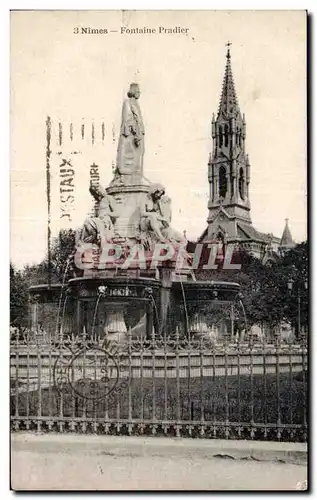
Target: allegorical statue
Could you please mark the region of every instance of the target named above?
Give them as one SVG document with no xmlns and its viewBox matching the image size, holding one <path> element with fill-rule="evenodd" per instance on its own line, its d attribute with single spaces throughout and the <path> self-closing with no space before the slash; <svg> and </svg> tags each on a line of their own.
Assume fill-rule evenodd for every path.
<svg viewBox="0 0 317 500">
<path fill-rule="evenodd" d="M 86 219 L 82 229 L 77 236 L 77 245 L 81 242 L 88 243 L 95 243 L 102 247 L 104 244 L 112 241 L 114 233 L 113 223 L 117 216 L 116 211 L 116 205 L 115 200 L 112 196 L 108 195 L 102 187 L 98 185 L 99 186 L 90 186 L 90 192 L 96 201 L 97 203 L 96 216 Z"/>
<path fill-rule="evenodd" d="M 138 183 L 143 174 L 144 138 L 144 125 L 139 104 L 140 90 L 138 84 L 132 83 L 127 94 L 128 98 L 123 102 L 120 135 L 118 143 L 117 156 L 115 175 L 116 183 L 118 178 L 120 183 L 126 185 Z"/>
<path fill-rule="evenodd" d="M 184 241 L 184 237 L 170 226 L 171 218 L 171 201 L 169 197 L 165 195 L 165 189 L 162 185 L 157 183 L 152 185 L 149 193 L 141 211 L 141 223 L 140 221 L 141 239 L 145 240 L 146 246 L 149 246 L 150 242 L 170 242 L 179 243 Z"/>
</svg>

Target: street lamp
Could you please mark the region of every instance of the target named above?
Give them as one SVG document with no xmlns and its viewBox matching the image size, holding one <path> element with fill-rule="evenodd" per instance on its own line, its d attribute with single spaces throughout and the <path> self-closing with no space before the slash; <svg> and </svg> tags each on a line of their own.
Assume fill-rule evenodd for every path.
<svg viewBox="0 0 317 500">
<path fill-rule="evenodd" d="M 308 289 L 308 284 L 307 280 L 303 280 L 305 281 L 299 281 L 296 283 L 297 287 L 297 307 L 298 305 L 297 316 L 298 334 L 300 337 L 301 329 L 301 285 L 303 285 L 305 291 L 306 290 Z M 287 284 L 289 290 L 291 291 L 294 287 L 294 280 L 290 279 Z"/>
</svg>

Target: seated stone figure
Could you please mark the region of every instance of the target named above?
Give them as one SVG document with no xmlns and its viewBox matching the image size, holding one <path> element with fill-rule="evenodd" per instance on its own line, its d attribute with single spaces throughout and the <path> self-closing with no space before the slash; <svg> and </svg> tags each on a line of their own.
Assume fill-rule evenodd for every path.
<svg viewBox="0 0 317 500">
<path fill-rule="evenodd" d="M 141 238 L 145 242 L 145 246 L 149 247 L 154 242 L 171 242 L 178 243 L 183 241 L 184 239 L 182 235 L 170 227 L 171 217 L 171 201 L 169 197 L 165 195 L 165 188 L 160 184 L 152 184 L 145 203 L 141 210 L 141 220 L 140 222 Z"/>
<path fill-rule="evenodd" d="M 115 207 L 115 201 L 113 197 L 107 194 L 105 190 L 100 186 L 90 186 L 90 192 L 98 204 L 96 212 L 97 212 L 96 217 L 91 217 L 85 220 L 83 227 L 77 235 L 76 241 L 77 247 L 80 242 L 97 244 L 101 247 L 106 243 L 108 243 L 112 241 L 114 233 L 113 223 L 116 217 Z"/>
</svg>

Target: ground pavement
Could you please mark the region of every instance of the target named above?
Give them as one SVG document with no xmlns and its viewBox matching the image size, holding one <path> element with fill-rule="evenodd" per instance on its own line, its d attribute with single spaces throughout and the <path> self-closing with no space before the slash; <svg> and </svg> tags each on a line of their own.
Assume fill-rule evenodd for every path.
<svg viewBox="0 0 317 500">
<path fill-rule="evenodd" d="M 305 444 L 244 441 L 230 441 L 197 439 L 82 435 L 64 434 L 47 434 L 13 433 L 11 440 L 11 487 L 16 490 L 36 489 L 41 490 L 167 490 L 293 490 L 306 488 L 307 474 L 307 448 Z"/>
</svg>

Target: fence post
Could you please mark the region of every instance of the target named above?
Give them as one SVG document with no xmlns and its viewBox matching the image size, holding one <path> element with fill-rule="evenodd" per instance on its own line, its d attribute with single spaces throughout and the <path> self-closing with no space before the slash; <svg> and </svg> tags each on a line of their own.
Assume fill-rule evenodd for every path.
<svg viewBox="0 0 317 500">
<path fill-rule="evenodd" d="M 201 410 L 200 429 L 200 435 L 202 438 L 205 434 L 205 428 L 204 409 L 203 388 L 204 379 L 203 366 L 204 362 L 203 341 L 203 335 L 200 335 L 199 355 L 200 359 L 200 406 Z"/>
<path fill-rule="evenodd" d="M 129 368 L 128 366 L 129 373 L 128 394 L 128 434 L 131 435 L 132 433 L 133 428 L 132 417 L 132 396 L 131 391 L 132 375 L 133 377 L 132 370 L 132 334 L 131 327 L 129 327 L 128 332 L 128 358 Z"/>
<path fill-rule="evenodd" d="M 276 367 L 276 388 L 277 396 L 276 394 L 277 400 L 277 439 L 280 440 L 281 438 L 281 420 L 280 397 L 280 347 L 281 337 L 279 329 L 278 328 L 275 332 L 275 351 L 276 355 L 275 359 Z"/>
<path fill-rule="evenodd" d="M 179 346 L 180 338 L 179 333 L 179 329 L 177 326 L 176 333 L 176 343 L 175 347 L 176 347 L 175 351 L 176 359 L 176 424 L 175 428 L 176 432 L 176 437 L 180 437 L 180 373 Z"/>
</svg>

